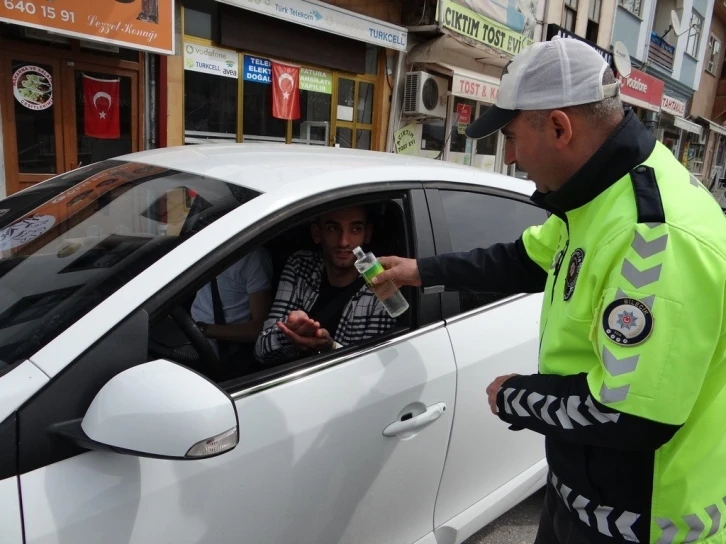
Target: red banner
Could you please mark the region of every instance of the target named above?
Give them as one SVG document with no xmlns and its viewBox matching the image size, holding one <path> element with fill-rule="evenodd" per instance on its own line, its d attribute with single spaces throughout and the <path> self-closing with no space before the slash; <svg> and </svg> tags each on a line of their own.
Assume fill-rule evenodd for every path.
<svg viewBox="0 0 726 544">
<path fill-rule="evenodd" d="M 272 103 L 273 109 L 272 113 L 273 117 L 287 120 L 300 118 L 300 96 L 299 83 L 300 69 L 298 67 L 272 62 L 272 88 L 273 98 Z"/>
<path fill-rule="evenodd" d="M 84 128 L 86 136 L 102 139 L 116 139 L 120 137 L 120 119 L 119 98 L 120 79 L 106 80 L 97 79 L 83 74 L 84 112 Z"/>
</svg>

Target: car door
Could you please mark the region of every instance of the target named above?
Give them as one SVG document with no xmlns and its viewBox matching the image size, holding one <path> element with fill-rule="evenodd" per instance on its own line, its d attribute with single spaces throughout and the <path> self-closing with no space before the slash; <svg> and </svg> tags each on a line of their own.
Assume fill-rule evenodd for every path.
<svg viewBox="0 0 726 544">
<path fill-rule="evenodd" d="M 456 368 L 445 325 L 440 319 L 414 320 L 413 326 L 399 334 L 276 371 L 240 385 L 227 384 L 239 417 L 240 439 L 236 449 L 211 459 L 180 462 L 95 451 L 73 451 L 48 435 L 47 430 L 65 404 L 76 402 L 90 382 L 96 385 L 98 369 L 132 357 L 145 358 L 147 330 L 143 326 L 153 308 L 143 308 L 113 329 L 106 338 L 78 359 L 20 412 L 20 459 L 35 458 L 21 463 L 21 484 L 26 544 L 66 543 L 229 542 L 261 543 L 414 542 L 432 533 L 435 502 L 449 440 L 456 389 Z M 412 245 L 421 257 L 433 252 L 432 234 L 422 191 L 404 193 L 407 227 L 416 237 Z M 436 299 L 421 293 L 413 305 L 421 316 L 426 308 L 436 309 Z M 223 252 L 216 248 L 207 258 L 210 267 Z M 186 276 L 174 283 L 176 287 L 190 280 Z"/>
<path fill-rule="evenodd" d="M 16 417 L 13 413 L 0 423 L 0 443 L 3 447 L 0 451 L 0 506 L 0 524 L 2 535 L 1 542 L 11 544 L 23 544 L 21 507 L 18 480 L 16 474 L 17 448 L 17 426 Z M 0 377 L 0 392 L 8 385 L 20 385 L 16 383 L 8 384 L 12 379 L 6 373 Z M 4 404 L 2 400 L 5 395 L 0 393 L 0 405 Z M 7 397 L 13 396 L 14 391 L 8 391 Z"/>
<path fill-rule="evenodd" d="M 544 453 L 542 436 L 528 431 L 514 432 L 490 412 L 485 389 L 498 376 L 512 373 L 529 374 L 537 372 L 539 319 L 542 294 L 536 294 L 508 297 L 495 293 L 444 293 L 444 313 L 457 364 L 458 382 L 455 418 L 446 465 L 437 502 L 435 522 L 438 528 L 497 490 L 497 499 L 490 504 L 491 512 L 482 519 L 486 522 L 507 509 L 507 500 L 516 502 L 524 498 L 516 492 L 531 491 L 531 474 L 542 476 Z M 427 191 L 435 233 L 437 253 L 468 251 L 477 247 L 485 248 L 494 243 L 515 241 L 527 227 L 545 222 L 547 213 L 528 203 L 522 195 L 498 196 L 474 189 L 442 188 Z M 480 514 L 486 508 L 479 506 Z"/>
</svg>

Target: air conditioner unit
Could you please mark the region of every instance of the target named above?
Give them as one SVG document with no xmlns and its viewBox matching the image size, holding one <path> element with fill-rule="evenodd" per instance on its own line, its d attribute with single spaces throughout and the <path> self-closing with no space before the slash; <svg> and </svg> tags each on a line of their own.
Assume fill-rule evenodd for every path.
<svg viewBox="0 0 726 544">
<path fill-rule="evenodd" d="M 407 72 L 405 82 L 403 110 L 403 115 L 420 117 L 445 119 L 447 112 L 447 102 L 448 82 L 446 78 L 435 76 L 425 71 L 416 71 L 414 72 Z"/>
</svg>

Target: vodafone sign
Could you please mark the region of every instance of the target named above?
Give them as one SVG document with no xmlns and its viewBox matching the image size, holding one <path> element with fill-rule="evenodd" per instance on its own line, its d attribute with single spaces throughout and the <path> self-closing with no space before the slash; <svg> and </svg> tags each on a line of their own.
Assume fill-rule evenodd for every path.
<svg viewBox="0 0 726 544">
<path fill-rule="evenodd" d="M 657 112 L 661 111 L 664 89 L 664 82 L 656 78 L 633 68 L 628 79 L 618 75 L 621 85 L 622 100 L 634 106 Z"/>
<path fill-rule="evenodd" d="M 662 111 L 676 117 L 685 117 L 686 104 L 683 102 L 674 98 L 668 96 L 664 94 L 662 99 L 661 108 Z"/>
</svg>

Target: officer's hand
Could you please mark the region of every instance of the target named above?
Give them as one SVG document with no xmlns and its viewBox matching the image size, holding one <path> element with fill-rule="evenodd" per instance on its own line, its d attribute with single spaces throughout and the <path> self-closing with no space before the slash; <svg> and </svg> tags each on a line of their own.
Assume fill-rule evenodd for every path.
<svg viewBox="0 0 726 544">
<path fill-rule="evenodd" d="M 386 281 L 391 280 L 398 286 L 410 285 L 417 287 L 421 286 L 421 279 L 418 268 L 417 261 L 413 259 L 392 256 L 388 257 L 379 257 L 379 260 L 386 271 L 376 276 L 372 281 L 374 285 L 378 285 Z"/>
<path fill-rule="evenodd" d="M 493 414 L 496 415 L 498 414 L 497 405 L 497 396 L 502 386 L 505 381 L 512 377 L 517 376 L 517 374 L 511 374 L 498 377 L 486 388 L 486 392 L 488 396 L 488 400 L 490 408 Z"/>
</svg>

